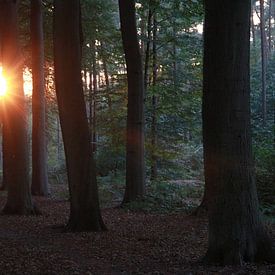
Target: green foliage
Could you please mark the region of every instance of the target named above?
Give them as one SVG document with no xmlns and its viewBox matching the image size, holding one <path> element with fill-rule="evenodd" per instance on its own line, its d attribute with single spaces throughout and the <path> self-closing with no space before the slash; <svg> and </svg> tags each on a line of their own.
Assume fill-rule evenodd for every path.
<svg viewBox="0 0 275 275">
<path fill-rule="evenodd" d="M 147 195 L 142 199 L 125 205 L 125 208 L 134 211 L 141 211 L 153 213 L 162 213 L 181 212 L 185 212 L 190 213 L 197 207 L 202 195 L 203 191 L 203 186 L 200 184 L 187 184 L 184 182 L 178 182 L 156 181 L 147 186 Z"/>
<path fill-rule="evenodd" d="M 262 210 L 266 214 L 271 216 L 275 214 L 275 173 L 274 169 L 275 165 L 275 148 L 274 137 L 275 133 L 274 120 L 274 93 L 275 85 L 274 81 L 275 69 L 275 54 L 271 53 L 268 60 L 267 75 L 267 119 L 265 124 L 263 123 L 262 114 L 261 76 L 261 61 L 259 45 L 256 44 L 256 48 L 253 48 L 251 56 L 251 107 L 252 119 L 253 141 L 253 147 L 255 158 L 255 167 L 257 188 Z"/>
<path fill-rule="evenodd" d="M 124 173 L 120 172 L 110 172 L 109 174 L 103 177 L 98 177 L 99 196 L 101 205 L 104 206 L 116 206 L 120 204 L 122 200 L 124 191 L 125 183 L 125 177 Z"/>
</svg>

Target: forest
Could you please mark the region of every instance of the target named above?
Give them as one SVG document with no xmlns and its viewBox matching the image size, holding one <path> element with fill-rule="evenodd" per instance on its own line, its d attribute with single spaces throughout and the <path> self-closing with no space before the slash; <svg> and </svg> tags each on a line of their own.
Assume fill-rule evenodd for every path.
<svg viewBox="0 0 275 275">
<path fill-rule="evenodd" d="M 0 274 L 275 274 L 275 0 L 203 0 L 0 0 L 0 250 Z"/>
</svg>

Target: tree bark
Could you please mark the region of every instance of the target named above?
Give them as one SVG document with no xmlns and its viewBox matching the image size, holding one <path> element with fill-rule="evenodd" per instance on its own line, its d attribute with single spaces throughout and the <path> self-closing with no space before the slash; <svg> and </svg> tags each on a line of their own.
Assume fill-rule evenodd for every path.
<svg viewBox="0 0 275 275">
<path fill-rule="evenodd" d="M 272 4 L 272 0 L 269 0 L 269 4 L 268 17 L 268 45 L 269 55 L 271 54 L 272 46 L 272 22 L 271 24 L 272 16 L 272 8 L 273 8 Z"/>
<path fill-rule="evenodd" d="M 146 95 L 147 88 L 149 85 L 149 70 L 150 52 L 151 39 L 152 31 L 152 22 L 153 14 L 151 5 L 152 1 L 152 0 L 149 1 L 149 6 L 147 24 L 147 37 L 145 53 L 144 62 L 144 92 Z"/>
<path fill-rule="evenodd" d="M 18 35 L 17 7 L 18 1 L 10 0 L 0 1 L 0 24 L 2 49 L 2 61 L 4 74 L 8 77 L 9 85 L 8 96 L 5 98 L 3 114 L 3 136 L 5 147 L 5 159 L 3 168 L 5 177 L 5 182 L 8 188 L 8 195 L 6 204 L 3 210 L 4 214 L 28 215 L 37 213 L 32 201 L 30 190 L 28 146 L 27 127 L 27 116 L 25 102 L 25 98 L 23 90 L 23 72 L 22 67 L 23 61 L 20 50 Z"/>
<path fill-rule="evenodd" d="M 127 68 L 128 92 L 127 128 L 126 155 L 126 188 L 123 201 L 125 203 L 135 200 L 143 196 L 145 191 L 144 145 L 144 88 L 142 68 L 142 62 L 137 34 L 135 11 L 135 1 L 131 0 L 127 1 L 119 0 L 119 5 L 121 29 L 123 45 Z"/>
<path fill-rule="evenodd" d="M 100 47 L 101 53 L 102 63 L 104 76 L 106 89 L 106 93 L 108 101 L 108 107 L 111 112 L 112 110 L 112 101 L 110 93 L 110 85 L 108 69 L 106 59 L 104 52 L 104 44 L 105 43 L 101 42 L 101 49 Z"/>
<path fill-rule="evenodd" d="M 262 77 L 261 81 L 262 87 L 262 115 L 263 125 L 267 124 L 266 123 L 267 110 L 266 99 L 266 79 L 267 59 L 267 53 L 266 36 L 265 25 L 264 6 L 264 0 L 260 0 L 260 22 L 261 42 L 261 53 L 262 71 L 261 73 Z"/>
<path fill-rule="evenodd" d="M 206 0 L 205 5 L 204 59 L 203 77 L 203 133 L 205 178 L 206 184 L 212 188 L 213 192 L 212 202 L 210 205 L 208 250 L 205 258 L 206 262 L 217 262 L 223 264 L 240 264 L 244 261 L 250 262 L 263 260 L 275 262 L 275 255 L 271 245 L 271 241 L 264 229 L 260 216 L 254 173 L 251 141 L 250 118 L 249 54 L 250 38 L 250 0 L 236 1 L 227 0 L 223 1 L 215 0 Z"/>
<path fill-rule="evenodd" d="M 157 157 L 156 153 L 157 139 L 157 97 L 155 93 L 156 92 L 157 76 L 157 67 L 158 69 L 157 62 L 157 29 L 156 12 L 154 12 L 153 25 L 153 50 L 152 55 L 153 53 L 153 79 L 152 83 L 153 87 L 152 104 L 152 113 L 151 134 L 151 180 L 155 180 L 157 177 Z"/>
<path fill-rule="evenodd" d="M 45 196 L 49 195 L 49 190 L 47 168 L 47 154 L 45 128 L 45 96 L 44 73 L 44 48 L 43 25 L 42 4 L 41 0 L 31 0 L 31 32 L 32 54 L 32 74 L 33 82 L 32 105 L 32 117 L 33 121 L 32 128 L 32 184 L 31 189 L 33 195 Z"/>
<path fill-rule="evenodd" d="M 254 16 L 254 6 L 252 2 L 251 13 L 251 25 L 252 39 L 252 43 L 254 44 L 252 44 L 255 49 L 256 46 L 256 36 L 255 31 Z"/>
<path fill-rule="evenodd" d="M 97 136 L 96 131 L 96 123 L 97 107 L 96 98 L 98 89 L 97 72 L 96 52 L 96 41 L 93 41 L 92 46 L 92 74 L 93 78 L 92 101 L 92 111 L 93 109 L 92 116 L 92 146 L 94 154 L 96 151 Z"/>
<path fill-rule="evenodd" d="M 70 215 L 68 223 L 66 227 L 67 231 L 100 231 L 106 229 L 101 216 L 99 205 L 95 166 L 90 139 L 81 76 L 81 58 L 80 35 L 79 29 L 80 23 L 80 1 L 70 0 L 55 0 L 54 27 L 54 56 L 56 87 L 57 97 L 63 138 L 65 150 L 70 196 Z"/>
</svg>

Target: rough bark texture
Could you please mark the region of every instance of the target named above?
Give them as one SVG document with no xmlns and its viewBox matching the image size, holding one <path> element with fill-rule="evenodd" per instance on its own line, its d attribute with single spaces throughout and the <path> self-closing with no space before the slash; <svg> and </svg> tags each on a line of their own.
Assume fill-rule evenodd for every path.
<svg viewBox="0 0 275 275">
<path fill-rule="evenodd" d="M 102 219 L 99 206 L 95 167 L 90 141 L 81 76 L 81 54 L 79 24 L 80 2 L 73 0 L 55 0 L 54 28 L 54 50 L 55 72 L 56 86 L 58 105 L 65 150 L 70 196 L 70 217 L 67 226 L 67 230 L 72 231 L 100 231 L 106 229 Z"/>
<path fill-rule="evenodd" d="M 250 0 L 236 1 L 228 0 L 224 1 L 214 0 L 207 0 L 205 4 L 204 70 L 203 97 L 203 131 L 205 174 L 206 185 L 216 186 L 210 207 L 209 222 L 209 239 L 207 255 L 205 259 L 209 262 L 218 262 L 222 264 L 240 264 L 244 261 L 268 260 L 274 262 L 275 256 L 272 251 L 270 239 L 266 233 L 260 218 L 259 207 L 253 171 L 253 159 L 251 149 L 250 110 L 249 102 L 250 98 L 249 75 L 249 42 Z"/>
<path fill-rule="evenodd" d="M 129 202 L 138 199 L 144 195 L 145 176 L 144 169 L 144 89 L 141 57 L 137 35 L 135 11 L 135 1 L 131 0 L 128 1 L 120 0 L 119 3 L 121 30 L 127 68 L 128 92 L 127 130 L 126 157 L 126 188 L 124 198 L 124 202 Z"/>
<path fill-rule="evenodd" d="M 31 190 L 34 195 L 46 196 L 49 194 L 49 190 L 47 168 L 47 155 L 45 129 L 45 97 L 44 90 L 45 92 L 44 77 L 44 48 L 43 27 L 42 4 L 41 0 L 31 0 L 31 32 L 32 54 L 32 74 L 33 82 L 32 105 L 32 118 L 33 122 L 32 127 L 32 183 Z"/>
<path fill-rule="evenodd" d="M 0 1 L 0 26 L 2 42 L 1 50 L 2 62 L 5 74 L 8 79 L 9 86 L 8 97 L 5 98 L 3 114 L 3 135 L 5 147 L 5 160 L 3 169 L 5 176 L 5 183 L 8 187 L 8 195 L 6 204 L 3 210 L 3 214 L 12 214 L 27 215 L 35 213 L 35 209 L 31 198 L 29 180 L 29 166 L 28 151 L 27 128 L 27 120 L 23 87 L 22 62 L 23 62 L 20 50 L 18 38 L 17 9 L 17 1 L 9 0 L 4 1 Z"/>
</svg>

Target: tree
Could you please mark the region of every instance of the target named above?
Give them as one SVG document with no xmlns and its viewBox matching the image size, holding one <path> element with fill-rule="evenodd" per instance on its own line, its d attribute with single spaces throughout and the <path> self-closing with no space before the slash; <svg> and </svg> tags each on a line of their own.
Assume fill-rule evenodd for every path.
<svg viewBox="0 0 275 275">
<path fill-rule="evenodd" d="M 70 195 L 70 216 L 66 229 L 70 231 L 100 231 L 106 229 L 102 219 L 99 206 L 98 193 L 96 178 L 95 165 L 92 153 L 92 147 L 90 141 L 89 130 L 85 106 L 81 75 L 81 60 L 80 21 L 80 2 L 73 0 L 61 1 L 63 0 L 55 0 L 54 25 L 54 57 L 56 90 L 61 126 L 64 143 Z"/>
<path fill-rule="evenodd" d="M 157 97 L 156 92 L 158 63 L 157 65 L 157 26 L 156 12 L 155 10 L 153 17 L 153 27 L 152 56 L 152 69 L 153 73 L 152 80 L 152 85 L 154 90 L 151 101 L 152 106 L 151 129 L 151 180 L 153 180 L 157 178 L 157 157 L 156 153 L 157 143 Z"/>
<path fill-rule="evenodd" d="M 205 3 L 205 22 L 203 84 L 203 131 L 205 178 L 206 184 L 212 188 L 213 201 L 210 205 L 209 222 L 209 234 L 208 249 L 205 260 L 209 262 L 218 262 L 224 264 L 240 264 L 244 261 L 252 261 L 265 260 L 275 263 L 275 255 L 272 249 L 270 240 L 264 229 L 260 216 L 257 194 L 254 177 L 253 160 L 251 146 L 250 115 L 249 58 L 249 52 L 250 34 L 249 30 L 250 12 L 250 0 L 238 1 L 227 0 L 223 2 L 208 0 Z"/>
<path fill-rule="evenodd" d="M 1 48 L 2 62 L 6 77 L 9 79 L 9 95 L 6 97 L 3 122 L 3 136 L 5 147 L 5 159 L 3 168 L 5 177 L 5 183 L 8 187 L 8 193 L 7 202 L 3 210 L 4 214 L 32 214 L 36 213 L 32 200 L 30 192 L 29 177 L 29 167 L 27 131 L 27 120 L 25 104 L 25 98 L 23 90 L 23 74 L 22 66 L 23 62 L 20 50 L 18 35 L 17 8 L 18 1 L 10 0 L 0 1 L 0 12 Z"/>
<path fill-rule="evenodd" d="M 45 97 L 44 92 L 45 88 L 44 81 L 44 47 L 43 28 L 42 5 L 41 0 L 31 0 L 31 32 L 32 54 L 32 72 L 33 82 L 32 105 L 32 119 L 33 117 L 32 131 L 32 194 L 37 195 L 47 196 L 49 192 L 47 169 L 47 155 L 45 133 Z"/>
<path fill-rule="evenodd" d="M 265 22 L 265 17 L 264 0 L 260 0 L 260 22 L 261 42 L 261 56 L 262 72 L 261 77 L 262 75 L 261 85 L 262 83 L 262 113 L 263 125 L 266 125 L 267 105 L 266 107 L 266 79 L 267 59 L 267 43 L 266 39 Z"/>
<path fill-rule="evenodd" d="M 128 92 L 127 128 L 126 155 L 126 187 L 123 202 L 129 202 L 135 200 L 144 195 L 145 176 L 144 161 L 144 88 L 141 56 L 137 34 L 135 11 L 135 1 L 131 0 L 127 1 L 119 0 L 119 5 L 121 29 L 122 38 L 125 55 L 127 70 Z"/>
</svg>

